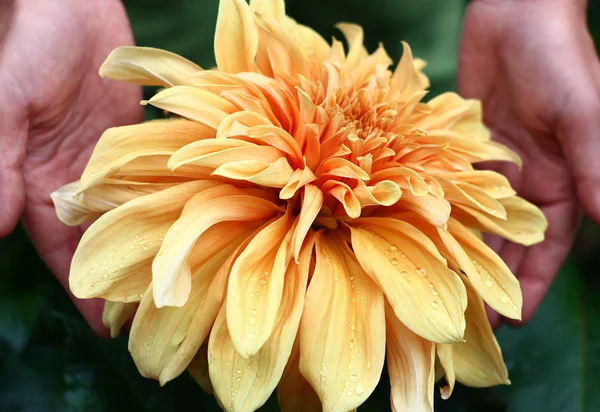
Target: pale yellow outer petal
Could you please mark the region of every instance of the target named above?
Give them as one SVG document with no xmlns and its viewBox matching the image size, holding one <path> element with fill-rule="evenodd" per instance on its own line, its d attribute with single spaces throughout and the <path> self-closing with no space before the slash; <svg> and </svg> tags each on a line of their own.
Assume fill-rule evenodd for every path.
<svg viewBox="0 0 600 412">
<path fill-rule="evenodd" d="M 462 270 L 466 273 L 471 283 L 480 296 L 495 310 L 505 316 L 514 319 L 521 319 L 522 295 L 518 279 L 513 274 L 501 258 L 479 238 L 455 219 L 450 219 L 448 226 L 448 232 L 438 231 L 442 239 Z"/>
<path fill-rule="evenodd" d="M 80 181 L 69 183 L 51 194 L 58 218 L 66 225 L 75 226 L 96 219 L 104 213 L 138 197 L 169 188 L 180 183 L 143 183 L 118 179 L 106 179 L 104 183 L 90 188 L 82 192 Z"/>
<path fill-rule="evenodd" d="M 187 301 L 191 284 L 190 263 L 188 258 L 193 246 L 210 227 L 221 222 L 254 222 L 265 221 L 276 213 L 279 209 L 276 205 L 266 199 L 252 195 L 241 190 L 228 185 L 221 185 L 211 190 L 200 194 L 190 199 L 180 217 L 170 228 L 166 234 L 163 243 L 152 264 L 153 293 L 155 302 L 158 307 L 167 306 L 181 306 Z"/>
<path fill-rule="evenodd" d="M 297 338 L 282 377 L 278 385 L 277 397 L 280 408 L 282 412 L 322 412 L 321 401 L 311 386 L 302 375 L 299 368 L 299 358 L 300 354 L 299 345 L 299 339 Z"/>
<path fill-rule="evenodd" d="M 482 300 L 466 278 L 463 278 L 466 288 L 469 302 L 465 314 L 467 325 L 465 332 L 465 342 L 454 344 L 453 349 L 454 367 L 457 381 L 470 387 L 486 387 L 510 383 L 507 370 L 503 360 L 500 348 L 488 320 Z"/>
<path fill-rule="evenodd" d="M 291 259 L 291 239 L 295 225 L 293 216 L 289 208 L 285 215 L 274 221 L 257 234 L 236 260 L 231 270 L 228 288 L 228 295 L 226 307 L 227 315 L 227 324 L 231 341 L 239 354 L 246 359 L 255 355 L 270 337 L 275 326 L 284 288 L 284 281 L 287 269 Z"/>
<path fill-rule="evenodd" d="M 272 17 L 277 20 L 282 21 L 285 17 L 285 2 L 282 0 L 250 0 L 250 8 L 253 12 L 267 15 Z"/>
<path fill-rule="evenodd" d="M 203 69 L 190 61 L 174 53 L 154 48 L 123 46 L 112 51 L 100 68 L 99 76 L 147 86 L 163 86 L 167 87 L 179 85 L 191 85 L 189 76 Z"/>
<path fill-rule="evenodd" d="M 133 316 L 137 307 L 137 303 L 128 303 L 105 301 L 102 317 L 102 321 L 105 326 L 110 329 L 110 335 L 112 339 L 118 337 L 124 324 Z"/>
<path fill-rule="evenodd" d="M 451 395 L 453 391 L 456 379 L 455 374 L 454 368 L 453 349 L 453 345 L 447 344 L 437 344 L 436 346 L 438 358 L 440 362 L 441 367 L 444 369 L 444 373 L 447 384 L 446 386 L 441 388 L 441 395 L 442 399 L 448 399 Z"/>
<path fill-rule="evenodd" d="M 208 343 L 209 342 L 205 341 L 189 364 L 187 369 L 190 374 L 194 380 L 198 383 L 205 392 L 212 395 L 214 392 L 210 379 L 208 365 Z"/>
<path fill-rule="evenodd" d="M 477 210 L 467 206 L 457 205 L 456 209 L 451 212 L 458 220 L 470 227 L 499 235 L 513 242 L 528 246 L 538 243 L 544 240 L 544 233 L 548 224 L 543 212 L 533 204 L 517 196 L 511 197 L 499 200 L 506 210 L 507 216 L 506 220 L 499 219 L 485 214 Z"/>
<path fill-rule="evenodd" d="M 300 327 L 300 371 L 317 393 L 323 405 L 323 412 L 340 411 L 349 411 L 361 405 L 374 390 L 380 378 L 385 355 L 385 320 L 383 295 L 372 280 L 366 275 L 341 237 L 325 232 L 319 232 L 316 243 L 316 265 L 306 296 L 305 306 Z"/>
<path fill-rule="evenodd" d="M 413 333 L 397 319 L 392 308 L 386 305 L 387 361 L 391 387 L 391 404 L 393 412 L 433 412 L 433 400 L 435 379 L 435 344 Z"/>
<path fill-rule="evenodd" d="M 162 191 L 137 198 L 101 216 L 83 235 L 72 260 L 69 280 L 70 288 L 74 295 L 80 298 L 102 297 L 108 300 L 124 302 L 139 301 L 151 281 L 151 265 L 167 231 L 176 220 L 187 201 L 197 192 L 216 185 L 210 181 L 195 181 L 178 185 Z"/>
<path fill-rule="evenodd" d="M 235 73 L 255 70 L 254 60 L 257 52 L 259 41 L 258 33 L 251 10 L 245 0 L 221 0 L 219 4 L 219 9 L 214 41 L 215 58 L 220 71 L 228 73 Z"/>
<path fill-rule="evenodd" d="M 93 152 L 91 157 L 81 177 L 81 191 L 85 190 L 118 173 L 123 166 L 137 159 L 144 158 L 152 158 L 155 164 L 152 175 L 172 175 L 171 171 L 166 166 L 166 156 L 170 156 L 180 148 L 194 141 L 214 136 L 214 131 L 203 125 L 181 119 L 174 120 L 157 120 L 135 125 L 118 127 L 107 129 L 101 137 Z M 162 162 L 158 161 L 160 156 L 165 156 Z"/>
<path fill-rule="evenodd" d="M 309 239 L 301 254 L 299 264 L 292 262 L 288 267 L 285 277 L 285 283 L 278 315 L 271 335 L 258 352 L 249 358 L 244 358 L 236 351 L 228 331 L 229 319 L 225 319 L 228 311 L 223 307 L 212 331 L 209 343 L 209 370 L 215 393 L 226 411 L 254 411 L 264 404 L 279 382 L 289 358 L 297 333 L 305 296 L 313 245 L 313 241 Z M 226 300 L 236 299 L 229 295 Z"/>
<path fill-rule="evenodd" d="M 443 175 L 445 178 L 470 184 L 477 187 L 495 199 L 501 199 L 514 196 L 516 193 L 510 184 L 507 178 L 501 174 L 490 170 L 476 170 L 469 172 L 464 172 L 448 173 Z"/>
<path fill-rule="evenodd" d="M 241 247 L 239 242 L 247 243 L 248 232 L 244 232 L 228 245 L 209 258 L 195 270 L 189 299 L 183 307 L 173 307 L 157 308 L 154 302 L 151 285 L 142 301 L 133 322 L 129 342 L 129 350 L 142 376 L 159 380 L 163 384 L 173 379 L 183 372 L 189 364 L 210 331 L 225 296 L 228 275 L 234 259 Z"/>
<path fill-rule="evenodd" d="M 464 312 L 467 304 L 465 288 L 459 276 L 447 267 L 445 259 L 440 255 L 435 246 L 424 234 L 409 224 L 396 219 L 386 218 L 365 218 L 354 221 L 351 227 L 352 235 L 352 246 L 360 264 L 379 286 L 401 322 L 414 332 L 426 339 L 440 343 L 453 343 L 462 340 L 465 326 Z"/>
</svg>

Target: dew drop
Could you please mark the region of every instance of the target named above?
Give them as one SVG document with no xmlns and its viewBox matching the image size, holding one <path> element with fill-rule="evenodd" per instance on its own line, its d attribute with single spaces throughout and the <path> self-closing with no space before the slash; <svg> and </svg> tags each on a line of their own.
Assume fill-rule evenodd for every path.
<svg viewBox="0 0 600 412">
<path fill-rule="evenodd" d="M 146 246 L 144 246 L 143 250 L 146 251 L 148 251 L 149 248 Z"/>
<path fill-rule="evenodd" d="M 252 315 L 255 316 L 256 316 L 258 312 L 257 309 L 252 309 L 251 312 Z"/>
<path fill-rule="evenodd" d="M 125 265 L 121 263 L 119 266 L 121 268 L 125 267 L 123 266 Z"/>
<path fill-rule="evenodd" d="M 361 395 L 364 391 L 364 387 L 361 385 L 357 385 L 355 389 L 355 391 L 357 395 Z"/>
<path fill-rule="evenodd" d="M 388 255 L 391 253 L 389 249 L 385 249 L 384 252 L 387 256 Z"/>
<path fill-rule="evenodd" d="M 390 249 L 393 253 L 394 252 L 398 250 L 397 246 L 393 245 L 390 247 Z"/>
<path fill-rule="evenodd" d="M 416 269 L 417 275 L 420 277 L 425 277 L 426 275 L 426 270 L 423 268 L 420 267 Z"/>
<path fill-rule="evenodd" d="M 353 394 L 351 390 L 347 390 L 346 393 L 346 395 L 349 397 L 353 395 L 351 394 Z"/>
<path fill-rule="evenodd" d="M 401 271 L 400 274 L 401 277 L 406 278 L 408 277 L 408 273 L 405 271 Z"/>
<path fill-rule="evenodd" d="M 247 337 L 249 340 L 253 340 L 256 339 L 256 334 L 252 332 L 248 333 Z"/>
<path fill-rule="evenodd" d="M 349 343 L 350 349 L 354 349 L 355 347 L 355 345 L 353 341 L 350 341 Z"/>
<path fill-rule="evenodd" d="M 434 289 L 432 292 L 432 295 L 437 296 L 440 294 L 436 291 Z"/>
<path fill-rule="evenodd" d="M 489 288 L 493 286 L 493 283 L 492 282 L 488 280 L 488 281 L 485 282 L 485 285 Z"/>
<path fill-rule="evenodd" d="M 357 376 L 355 374 L 351 374 L 349 377 L 349 380 L 352 382 L 356 382 L 357 380 Z"/>
<path fill-rule="evenodd" d="M 500 301 L 502 303 L 509 303 L 510 300 L 509 299 L 507 296 L 501 296 Z"/>
<path fill-rule="evenodd" d="M 242 372 L 242 370 L 241 369 L 237 369 L 236 373 L 237 372 L 239 374 L 243 373 Z"/>
<path fill-rule="evenodd" d="M 391 261 L 391 262 L 393 265 L 397 265 L 399 262 L 397 258 L 393 258 Z"/>
<path fill-rule="evenodd" d="M 434 309 L 437 309 L 439 307 L 439 303 L 438 301 L 434 301 L 431 303 L 431 307 Z"/>
<path fill-rule="evenodd" d="M 253 317 L 249 319 L 248 323 L 249 325 L 253 325 L 256 324 L 256 318 Z"/>
</svg>

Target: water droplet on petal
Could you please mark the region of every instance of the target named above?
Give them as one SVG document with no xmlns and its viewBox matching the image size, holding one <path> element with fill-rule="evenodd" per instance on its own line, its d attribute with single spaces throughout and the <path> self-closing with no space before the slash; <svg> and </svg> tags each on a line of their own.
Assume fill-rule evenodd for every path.
<svg viewBox="0 0 600 412">
<path fill-rule="evenodd" d="M 393 258 L 391 261 L 391 262 L 393 265 L 397 265 L 399 262 L 397 258 Z"/>
<path fill-rule="evenodd" d="M 349 380 L 352 382 L 356 382 L 357 380 L 357 376 L 355 374 L 351 374 L 349 377 Z"/>
<path fill-rule="evenodd" d="M 249 325 L 253 325 L 256 324 L 256 318 L 253 317 L 249 319 L 248 323 Z"/>
<path fill-rule="evenodd" d="M 439 303 L 438 301 L 434 301 L 431 303 L 431 307 L 434 309 L 437 309 L 439 307 Z"/>
<path fill-rule="evenodd" d="M 398 250 L 397 246 L 393 245 L 390 247 L 390 249 L 393 253 L 394 252 Z"/>
<path fill-rule="evenodd" d="M 361 395 L 364 391 L 364 387 L 361 385 L 357 385 L 355 389 L 355 391 L 357 395 Z"/>
<path fill-rule="evenodd" d="M 510 299 L 506 296 L 501 296 L 500 301 L 501 302 L 507 304 L 505 303 L 509 303 Z"/>
</svg>

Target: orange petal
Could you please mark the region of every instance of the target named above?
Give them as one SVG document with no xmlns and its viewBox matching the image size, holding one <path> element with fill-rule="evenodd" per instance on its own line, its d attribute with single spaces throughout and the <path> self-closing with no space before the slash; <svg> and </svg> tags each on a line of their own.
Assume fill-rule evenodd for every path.
<svg viewBox="0 0 600 412">
<path fill-rule="evenodd" d="M 298 262 L 299 254 L 305 239 L 312 225 L 320 211 L 323 205 L 323 194 L 319 188 L 313 185 L 305 185 L 300 212 L 297 226 L 296 226 L 292 241 L 293 252 L 295 261 Z"/>
<path fill-rule="evenodd" d="M 215 170 L 212 175 L 220 176 L 235 180 L 241 180 L 251 182 L 261 186 L 280 188 L 285 186 L 293 174 L 293 170 L 285 158 L 282 157 L 270 163 L 252 160 L 244 160 L 226 163 Z"/>
</svg>

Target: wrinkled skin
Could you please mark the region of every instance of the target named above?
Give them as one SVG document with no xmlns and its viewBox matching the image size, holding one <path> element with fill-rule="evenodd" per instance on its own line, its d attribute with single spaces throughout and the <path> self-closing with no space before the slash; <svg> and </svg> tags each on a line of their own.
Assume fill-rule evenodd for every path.
<svg viewBox="0 0 600 412">
<path fill-rule="evenodd" d="M 595 157 L 600 151 L 600 138 L 593 133 L 600 128 L 598 86 L 600 79 L 598 59 L 585 25 L 585 3 L 579 0 L 475 1 L 468 8 L 460 54 L 459 85 L 461 94 L 484 100 L 485 120 L 493 130 L 494 138 L 517 150 L 523 156 L 524 166 L 521 174 L 513 167 L 502 168 L 522 195 L 542 207 L 550 222 L 546 241 L 528 250 L 511 244 L 495 244 L 521 281 L 524 294 L 524 320 L 529 319 L 542 299 L 571 246 L 579 219 L 579 204 L 595 221 L 600 221 L 600 166 Z M 78 179 L 100 134 L 108 127 L 140 122 L 142 118 L 139 88 L 98 78 L 97 70 L 108 53 L 117 46 L 133 44 L 130 27 L 120 0 L 57 0 L 51 4 L 44 0 L 2 1 L 0 12 L 0 138 L 0 237 L 12 232 L 20 217 L 42 258 L 66 287 L 69 264 L 83 228 L 67 228 L 56 218 L 49 194 L 63 184 Z M 100 320 L 102 305 L 100 300 L 74 301 L 98 334 L 107 334 Z M 491 319 L 496 326 L 501 321 L 496 313 Z"/>
<path fill-rule="evenodd" d="M 518 193 L 541 207 L 548 219 L 549 225 L 544 242 L 529 249 L 497 238 L 490 241 L 520 280 L 524 296 L 523 321 L 529 320 L 541 302 L 572 245 L 580 217 L 580 206 L 596 223 L 600 222 L 600 134 L 600 65 L 586 23 L 586 2 L 578 0 L 478 1 L 471 2 L 467 11 L 461 44 L 458 81 L 460 94 L 483 100 L 485 123 L 491 128 L 493 139 L 511 147 L 522 156 L 524 166 L 520 173 L 515 166 L 491 166 L 508 176 Z M 496 327 L 501 320 L 498 314 L 489 312 L 492 322 Z"/>
<path fill-rule="evenodd" d="M 112 48 L 133 44 L 131 29 L 121 2 L 117 0 L 62 0 L 50 2 L 46 0 L 2 0 L 0 7 L 0 108 L 0 236 L 6 236 L 12 231 L 20 218 L 41 257 L 67 289 L 69 265 L 83 229 L 64 226 L 56 217 L 49 194 L 64 184 L 78 179 L 101 133 L 108 127 L 139 122 L 142 118 L 142 111 L 139 105 L 141 90 L 137 87 L 100 79 L 98 69 Z M 97 332 L 106 334 L 101 322 L 102 300 L 83 301 L 75 300 L 76 305 Z"/>
</svg>

